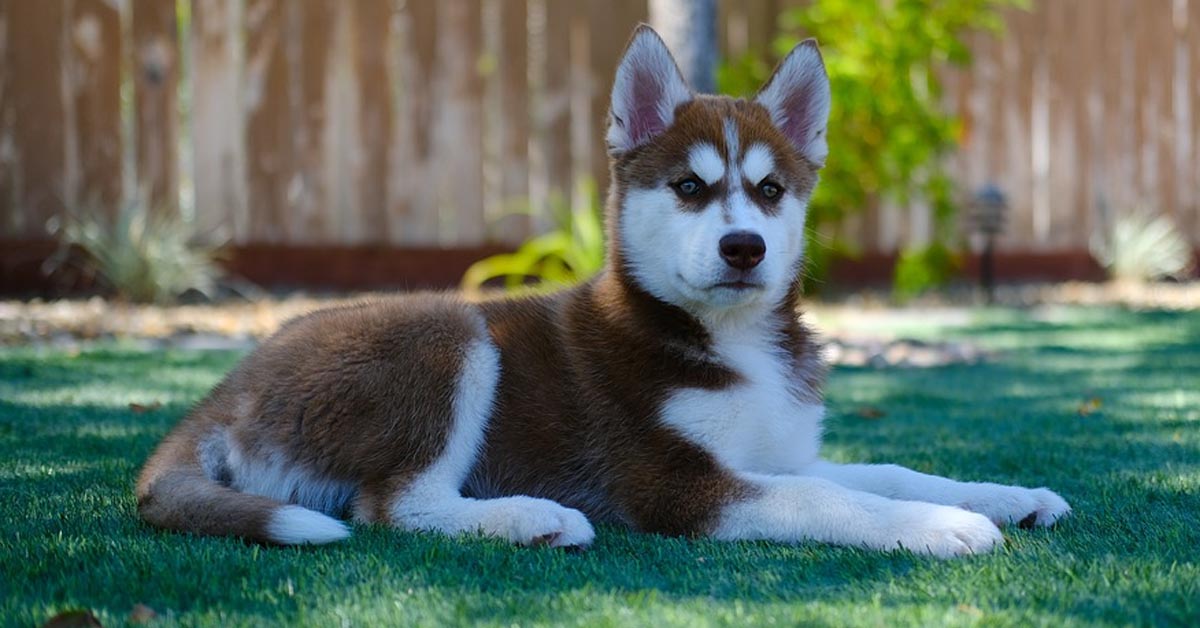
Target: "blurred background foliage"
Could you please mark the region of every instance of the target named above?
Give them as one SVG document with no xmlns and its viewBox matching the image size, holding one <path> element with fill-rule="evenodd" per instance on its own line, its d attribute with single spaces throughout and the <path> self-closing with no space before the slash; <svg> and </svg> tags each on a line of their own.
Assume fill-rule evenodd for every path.
<svg viewBox="0 0 1200 628">
<path fill-rule="evenodd" d="M 940 71 L 949 66 L 967 66 L 972 55 L 963 37 L 973 30 L 1000 32 L 1004 26 L 1000 10 L 1012 6 L 1028 8 L 1029 0 L 897 0 L 893 2 L 865 2 L 858 0 L 815 0 L 811 5 L 782 12 L 780 17 L 783 35 L 774 43 L 780 57 L 806 36 L 820 41 L 831 83 L 834 103 L 829 124 L 830 156 L 810 205 L 808 260 L 809 291 L 819 287 L 835 258 L 858 255 L 861 244 L 839 236 L 834 228 L 849 215 L 888 200 L 904 206 L 917 199 L 930 205 L 935 223 L 931 242 L 902 251 L 894 272 L 894 290 L 898 297 L 907 297 L 947 281 L 958 267 L 961 245 L 956 220 L 960 194 L 945 170 L 944 158 L 958 145 L 962 125 L 944 107 Z M 752 96 L 773 70 L 759 56 L 749 54 L 725 61 L 718 70 L 719 91 L 737 96 Z"/>
<path fill-rule="evenodd" d="M 500 286 L 509 291 L 549 291 L 583 281 L 599 272 L 603 266 L 605 254 L 605 237 L 602 206 L 595 182 L 585 178 L 579 183 L 580 195 L 588 201 L 573 210 L 563 198 L 554 198 L 550 204 L 552 224 L 547 231 L 526 241 L 514 252 L 491 256 L 472 264 L 464 275 L 460 286 L 469 293 L 478 293 L 487 286 Z M 517 213 L 531 213 L 533 208 L 524 208 Z"/>
</svg>

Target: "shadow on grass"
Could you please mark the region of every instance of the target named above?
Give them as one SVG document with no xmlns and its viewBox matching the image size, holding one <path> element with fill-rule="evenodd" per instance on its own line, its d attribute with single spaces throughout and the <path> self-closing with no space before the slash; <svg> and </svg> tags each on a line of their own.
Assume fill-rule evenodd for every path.
<svg viewBox="0 0 1200 628">
<path fill-rule="evenodd" d="M 266 548 L 227 539 L 203 539 L 154 531 L 137 521 L 131 488 L 135 471 L 167 428 L 186 412 L 187 404 L 173 403 L 141 415 L 124 406 L 55 401 L 58 394 L 97 383 L 197 399 L 237 359 L 235 354 L 127 354 L 117 351 L 70 357 L 0 356 L 0 392 L 21 390 L 30 401 L 0 400 L 0 492 L 8 525 L 0 546 L 3 580 L 14 584 L 0 599 L 0 615 L 35 624 L 52 608 L 89 607 L 117 618 L 138 602 L 186 618 L 185 623 L 333 621 L 335 613 L 362 624 L 383 618 L 506 624 L 567 621 L 583 609 L 614 622 L 623 609 L 678 609 L 734 623 L 751 621 L 753 609 L 767 609 L 810 624 L 832 623 L 820 608 L 853 614 L 872 607 L 940 623 L 945 617 L 919 615 L 931 609 L 979 608 L 1052 622 L 1065 618 L 1140 623 L 1171 622 L 1195 609 L 1180 600 L 1195 584 L 1195 573 L 1175 571 L 1180 549 L 1200 545 L 1195 516 L 1196 484 L 1179 484 L 1180 477 L 1195 477 L 1200 454 L 1196 409 L 1173 401 L 1200 360 L 1200 315 L 1118 314 L 1115 323 L 994 322 L 954 333 L 982 337 L 1015 334 L 998 363 L 920 370 L 837 369 L 831 377 L 829 450 L 837 459 L 895 463 L 963 479 L 1052 486 L 1074 503 L 1076 514 L 1055 531 L 1008 531 L 1010 550 L 992 557 L 947 563 L 840 548 L 749 543 L 727 544 L 639 535 L 604 526 L 592 551 L 576 556 L 545 549 L 521 550 L 490 541 L 405 533 L 378 526 L 357 526 L 349 543 L 323 548 Z M 1128 336 L 1090 346 L 1089 331 Z M 860 406 L 880 407 L 883 419 L 859 419 Z M 1095 397 L 1100 406 L 1082 415 L 1080 406 Z"/>
</svg>

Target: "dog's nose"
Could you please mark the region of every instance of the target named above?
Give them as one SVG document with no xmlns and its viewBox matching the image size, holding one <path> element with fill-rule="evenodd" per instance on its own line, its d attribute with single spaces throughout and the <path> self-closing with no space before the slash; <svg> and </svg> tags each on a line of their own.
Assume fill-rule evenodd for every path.
<svg viewBox="0 0 1200 628">
<path fill-rule="evenodd" d="M 766 250 L 766 243 L 760 235 L 747 231 L 740 231 L 724 235 L 719 242 L 720 254 L 729 266 L 743 271 L 752 269 L 763 261 Z"/>
</svg>

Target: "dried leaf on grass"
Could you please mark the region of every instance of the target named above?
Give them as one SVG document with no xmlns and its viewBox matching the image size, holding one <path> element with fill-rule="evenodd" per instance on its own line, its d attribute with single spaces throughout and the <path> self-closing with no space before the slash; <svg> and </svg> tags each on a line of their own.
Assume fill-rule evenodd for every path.
<svg viewBox="0 0 1200 628">
<path fill-rule="evenodd" d="M 886 412 L 876 407 L 870 406 L 864 406 L 856 409 L 856 414 L 859 418 L 867 420 L 877 420 L 886 416 Z"/>
<path fill-rule="evenodd" d="M 1101 399 L 1097 397 L 1092 397 L 1080 404 L 1077 410 L 1079 416 L 1088 416 L 1099 411 L 1101 409 L 1103 404 Z"/>
<path fill-rule="evenodd" d="M 133 608 L 129 616 L 130 623 L 137 624 L 142 624 L 150 622 L 157 617 L 156 611 L 148 606 L 138 602 Z"/>
<path fill-rule="evenodd" d="M 52 617 L 44 624 L 42 628 L 100 628 L 102 625 L 96 616 L 89 610 L 73 610 L 60 613 Z"/>
<path fill-rule="evenodd" d="M 142 404 L 134 402 L 129 404 L 129 409 L 136 414 L 143 414 L 155 411 L 161 408 L 163 404 L 160 402 L 156 401 L 149 404 Z"/>
</svg>

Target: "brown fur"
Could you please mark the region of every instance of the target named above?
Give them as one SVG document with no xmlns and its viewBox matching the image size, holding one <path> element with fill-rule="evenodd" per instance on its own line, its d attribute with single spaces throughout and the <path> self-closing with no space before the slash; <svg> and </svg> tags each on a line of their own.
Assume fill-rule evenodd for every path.
<svg viewBox="0 0 1200 628">
<path fill-rule="evenodd" d="M 555 295 L 470 304 L 450 295 L 416 295 L 318 312 L 292 322 L 247 357 L 163 442 L 143 470 L 137 486 L 140 513 L 147 522 L 164 528 L 269 541 L 263 527 L 279 501 L 233 491 L 232 471 L 202 460 L 207 440 L 224 430 L 247 457 L 277 457 L 318 477 L 353 486 L 353 498 L 329 514 L 352 514 L 361 521 L 389 521 L 388 505 L 445 447 L 452 421 L 452 401 L 466 349 L 472 340 L 487 336 L 500 351 L 501 376 L 484 448 L 463 492 L 469 496 L 492 497 L 519 494 L 548 498 L 583 511 L 593 520 L 620 522 L 640 530 L 672 534 L 699 534 L 709 530 L 722 506 L 753 492 L 701 449 L 658 421 L 660 406 L 675 389 L 688 387 L 718 390 L 738 383 L 740 376 L 716 360 L 706 328 L 687 312 L 653 298 L 635 284 L 623 258 L 617 217 L 622 191 L 687 176 L 687 149 L 701 139 L 727 154 L 723 119 L 736 121 L 742 153 L 753 143 L 765 143 L 776 155 L 779 183 L 806 198 L 816 183 L 818 167 L 797 155 L 760 104 L 704 95 L 678 108 L 675 123 L 657 140 L 613 158 L 614 187 L 608 202 L 609 255 L 607 268 L 596 280 Z M 822 372 L 810 332 L 797 319 L 798 281 L 771 317 L 784 349 L 791 356 L 801 394 L 816 401 Z M 747 189 L 766 213 L 773 204 Z"/>
<path fill-rule="evenodd" d="M 357 486 L 354 503 L 345 504 L 359 520 L 386 521 L 386 504 L 408 477 L 428 466 L 443 449 L 451 420 L 450 403 L 466 344 L 483 333 L 483 321 L 471 306 L 445 295 L 413 295 L 406 298 L 319 311 L 289 323 L 243 361 L 166 439 L 143 469 L 137 487 L 140 513 L 150 524 L 205 533 L 214 527 L 192 526 L 190 518 L 210 513 L 219 522 L 224 508 L 193 502 L 193 495 L 218 503 L 234 492 L 218 484 L 221 477 L 205 478 L 197 452 L 205 438 L 223 428 L 248 456 L 281 452 L 291 463 L 317 475 Z M 278 502 L 236 494 L 245 507 L 230 508 L 226 534 L 263 540 L 262 523 Z"/>
</svg>

